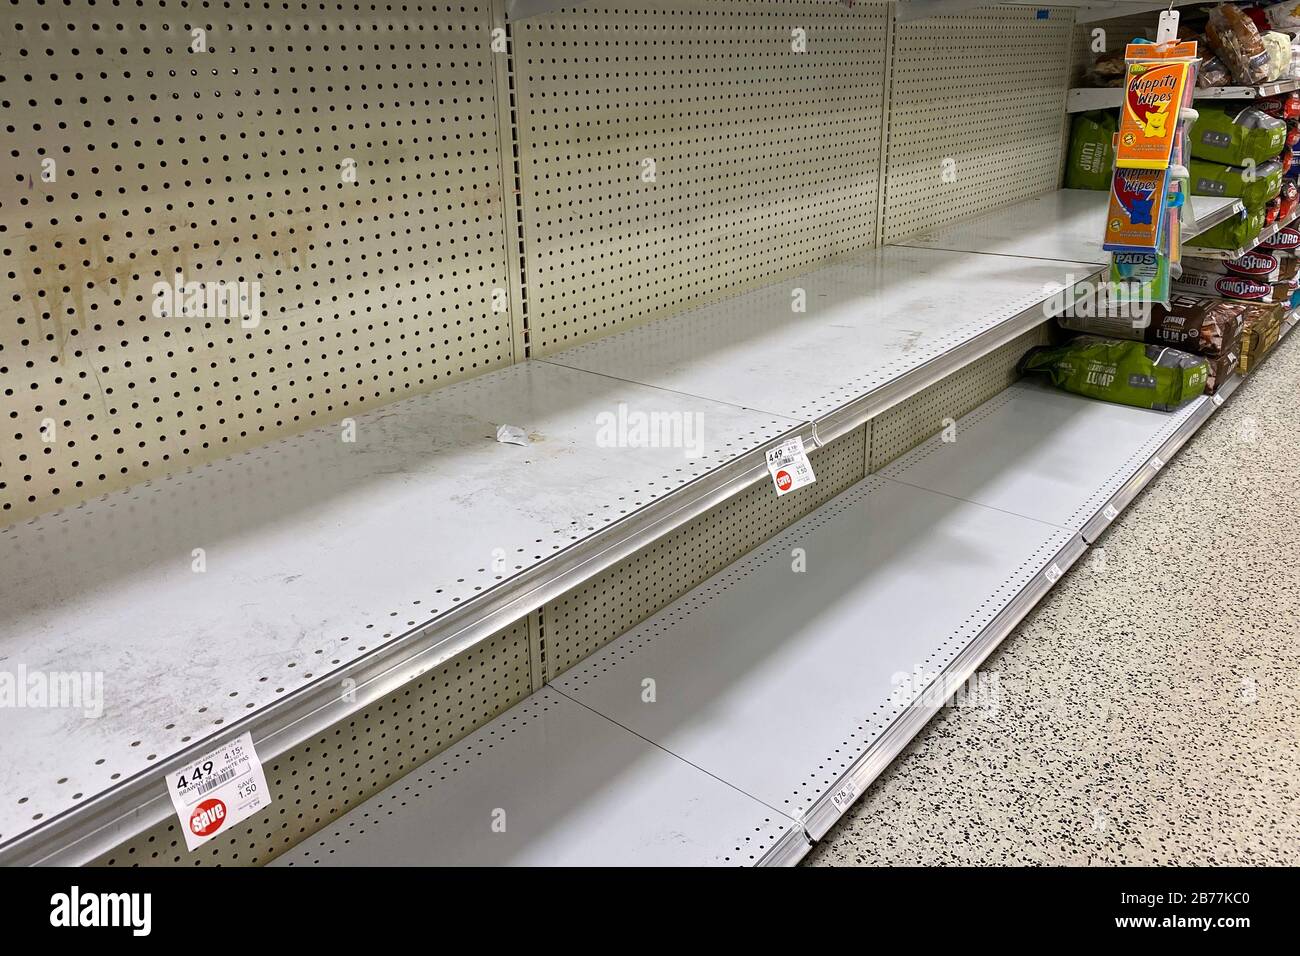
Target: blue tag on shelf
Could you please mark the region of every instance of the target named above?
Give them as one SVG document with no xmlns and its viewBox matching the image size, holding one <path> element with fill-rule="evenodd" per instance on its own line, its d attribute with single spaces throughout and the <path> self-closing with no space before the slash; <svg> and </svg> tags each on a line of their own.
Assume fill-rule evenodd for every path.
<svg viewBox="0 0 1300 956">
<path fill-rule="evenodd" d="M 1049 18 L 1050 12 L 1048 9 L 1040 9 L 1036 11 L 1036 19 L 1040 20 Z"/>
</svg>

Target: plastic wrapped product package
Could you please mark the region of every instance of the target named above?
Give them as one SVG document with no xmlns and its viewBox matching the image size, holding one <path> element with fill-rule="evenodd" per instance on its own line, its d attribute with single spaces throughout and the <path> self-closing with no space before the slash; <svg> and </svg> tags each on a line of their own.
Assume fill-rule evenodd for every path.
<svg viewBox="0 0 1300 956">
<path fill-rule="evenodd" d="M 1088 397 L 1155 410 L 1173 411 L 1204 393 L 1208 376 L 1208 364 L 1205 359 L 1169 347 L 1083 335 L 1063 345 L 1036 347 L 1021 359 L 1018 369 L 1022 374 L 1045 375 L 1058 388 Z"/>
</svg>

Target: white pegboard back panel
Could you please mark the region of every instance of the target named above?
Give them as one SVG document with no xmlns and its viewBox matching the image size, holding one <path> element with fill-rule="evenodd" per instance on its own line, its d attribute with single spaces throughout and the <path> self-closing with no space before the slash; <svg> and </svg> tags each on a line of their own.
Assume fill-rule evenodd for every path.
<svg viewBox="0 0 1300 956">
<path fill-rule="evenodd" d="M 995 7 L 960 15 L 935 17 L 895 24 L 883 224 L 884 241 L 890 242 L 1057 188 L 1059 181 L 1063 141 L 1063 114 L 1070 72 L 1073 10 L 1060 8 Z"/>
<path fill-rule="evenodd" d="M 863 478 L 870 423 L 809 453 L 817 480 L 814 484 L 778 498 L 770 482 L 760 482 L 541 609 L 539 631 L 546 658 L 546 679 L 554 678 L 786 527 Z"/>
<path fill-rule="evenodd" d="M 511 315 L 492 291 L 508 287 L 490 3 L 355 4 L 341 0 L 214 10 L 206 4 L 62 4 L 17 0 L 5 6 L 0 73 L 7 147 L 0 156 L 0 244 L 7 262 L 0 286 L 0 523 L 10 523 L 512 362 Z M 257 282 L 261 317 L 251 329 L 226 309 L 186 318 L 155 315 L 154 283 L 173 279 L 179 269 L 187 282 Z"/>
<path fill-rule="evenodd" d="M 513 31 L 519 106 L 518 133 L 522 160 L 528 313 L 533 355 L 542 355 L 779 278 L 875 242 L 890 4 L 868 1 L 851 7 L 829 0 L 674 0 L 660 3 L 597 1 L 514 24 Z"/>
<path fill-rule="evenodd" d="M 1022 356 L 1033 346 L 1049 344 L 1051 325 L 1045 322 L 1026 332 L 872 419 L 870 423 L 870 459 L 868 472 L 873 473 L 944 429 L 949 424 L 993 398 L 1017 381 L 1016 366 Z"/>
</svg>

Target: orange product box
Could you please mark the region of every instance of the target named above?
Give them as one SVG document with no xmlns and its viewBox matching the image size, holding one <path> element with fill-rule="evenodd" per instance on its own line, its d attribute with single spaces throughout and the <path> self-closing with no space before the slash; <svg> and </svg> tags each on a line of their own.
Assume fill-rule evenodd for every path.
<svg viewBox="0 0 1300 956">
<path fill-rule="evenodd" d="M 1183 103 L 1192 64 L 1182 61 L 1166 62 L 1139 62 L 1129 63 L 1122 111 L 1116 146 L 1116 166 L 1123 168 L 1158 169 L 1169 166 L 1178 130 L 1179 112 Z"/>
</svg>

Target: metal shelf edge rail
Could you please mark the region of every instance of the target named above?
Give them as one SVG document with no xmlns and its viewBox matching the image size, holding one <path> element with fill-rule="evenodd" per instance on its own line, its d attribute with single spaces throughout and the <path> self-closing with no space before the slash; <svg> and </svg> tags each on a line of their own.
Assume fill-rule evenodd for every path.
<svg viewBox="0 0 1300 956">
<path fill-rule="evenodd" d="M 815 444 L 815 429 L 807 423 L 710 472 L 472 599 L 372 650 L 293 693 L 230 724 L 167 759 L 0 845 L 0 865 L 84 865 L 132 836 L 164 820 L 174 812 L 163 782 L 167 774 L 185 766 L 223 741 L 250 733 L 262 763 L 268 762 L 382 698 L 636 552 L 768 476 L 765 452 L 797 434 L 809 445 Z"/>
<path fill-rule="evenodd" d="M 1087 543 L 1077 533 L 1043 566 L 1035 576 L 1002 610 L 917 697 L 910 706 L 899 715 L 867 752 L 862 755 L 804 815 L 801 821 L 814 841 L 819 840 L 928 722 L 947 702 L 930 700 L 929 687 L 938 686 L 941 681 L 954 688 L 964 685 L 988 657 L 1051 589 L 1057 581 L 1087 550 Z M 854 795 L 840 807 L 835 801 L 846 789 Z"/>
<path fill-rule="evenodd" d="M 941 380 L 958 369 L 977 360 L 1022 334 L 1066 311 L 1090 291 L 1086 287 L 1099 281 L 1107 273 L 1104 269 L 1077 278 L 1072 286 L 1056 294 L 1061 296 L 1060 310 L 1050 310 L 1044 307 L 1049 300 L 1045 299 L 904 374 L 818 418 L 813 424 L 818 443 L 824 444 L 841 436 Z"/>
</svg>

